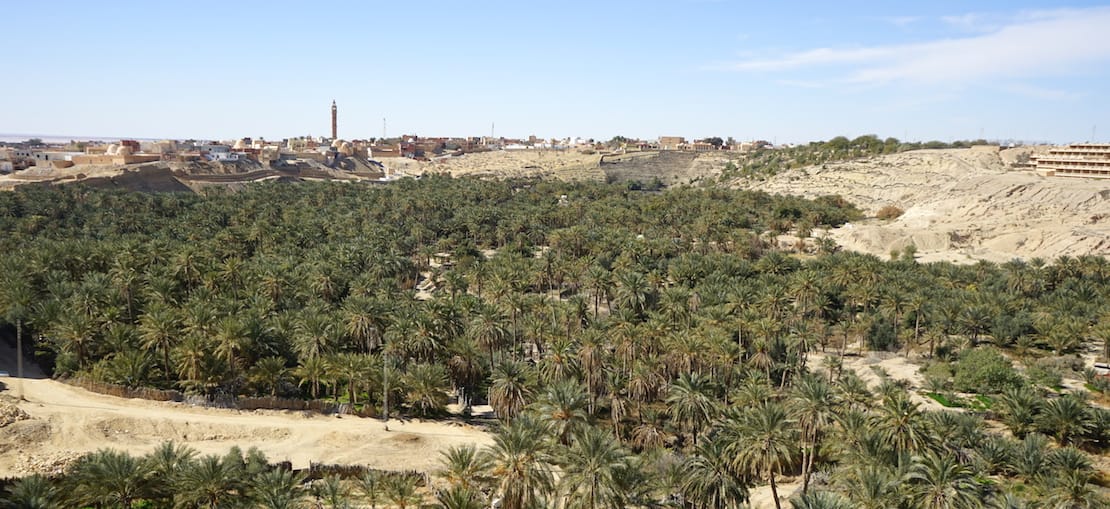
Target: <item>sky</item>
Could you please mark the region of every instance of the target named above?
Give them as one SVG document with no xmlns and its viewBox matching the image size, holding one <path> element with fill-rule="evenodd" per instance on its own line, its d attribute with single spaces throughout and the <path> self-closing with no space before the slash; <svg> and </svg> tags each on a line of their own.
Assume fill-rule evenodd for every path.
<svg viewBox="0 0 1110 509">
<path fill-rule="evenodd" d="M 39 0 L 0 3 L 6 71 L 0 75 L 0 133 L 98 137 L 232 139 L 330 135 L 330 102 L 339 104 L 339 137 L 351 139 L 401 135 L 589 138 L 683 136 L 692 139 L 714 136 L 796 143 L 867 134 L 917 141 L 975 139 L 1065 142 L 1110 140 L 1110 2 L 1009 0 L 1001 1 L 788 1 L 676 0 L 527 2 L 457 1 L 94 1 Z"/>
</svg>

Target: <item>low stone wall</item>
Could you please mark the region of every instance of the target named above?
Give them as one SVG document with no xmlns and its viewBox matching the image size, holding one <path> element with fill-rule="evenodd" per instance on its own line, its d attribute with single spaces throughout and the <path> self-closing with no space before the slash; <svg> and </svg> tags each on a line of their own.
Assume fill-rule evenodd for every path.
<svg viewBox="0 0 1110 509">
<path fill-rule="evenodd" d="M 351 404 L 322 400 L 307 400 L 272 397 L 222 397 L 210 398 L 199 395 L 186 395 L 179 391 L 148 388 L 134 388 L 79 378 L 61 379 L 65 383 L 93 392 L 121 398 L 133 398 L 157 401 L 167 401 L 180 402 L 196 406 L 245 410 L 281 410 L 304 411 L 325 414 L 334 414 L 355 415 L 363 417 L 377 417 L 376 411 L 369 407 L 357 411 Z"/>
<path fill-rule="evenodd" d="M 79 378 L 61 380 L 66 383 L 93 392 L 121 398 L 133 398 L 157 401 L 169 401 L 180 402 L 184 401 L 184 394 L 174 390 L 161 390 L 149 388 L 130 388 L 125 386 L 93 381 Z"/>
</svg>

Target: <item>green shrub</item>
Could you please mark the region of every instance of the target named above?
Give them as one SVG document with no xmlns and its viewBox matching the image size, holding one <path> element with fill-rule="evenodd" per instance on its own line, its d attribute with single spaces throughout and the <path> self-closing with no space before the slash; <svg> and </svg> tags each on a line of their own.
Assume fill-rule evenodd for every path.
<svg viewBox="0 0 1110 509">
<path fill-rule="evenodd" d="M 1036 361 L 1026 368 L 1026 376 L 1032 384 L 1048 388 L 1057 388 L 1061 386 L 1062 380 L 1062 373 L 1051 360 L 1044 359 Z"/>
<path fill-rule="evenodd" d="M 923 369 L 922 371 L 926 387 L 933 392 L 940 392 L 951 388 L 952 371 L 949 365 L 943 362 L 933 362 Z"/>
<path fill-rule="evenodd" d="M 954 374 L 954 387 L 960 392 L 996 393 L 1004 389 L 1023 385 L 1023 379 L 1013 367 L 1011 361 L 992 347 L 983 347 L 964 351 L 956 363 Z"/>
<path fill-rule="evenodd" d="M 954 396 L 933 392 L 928 392 L 924 395 L 936 401 L 943 406 L 949 408 L 957 408 L 962 406 L 958 398 Z"/>
</svg>

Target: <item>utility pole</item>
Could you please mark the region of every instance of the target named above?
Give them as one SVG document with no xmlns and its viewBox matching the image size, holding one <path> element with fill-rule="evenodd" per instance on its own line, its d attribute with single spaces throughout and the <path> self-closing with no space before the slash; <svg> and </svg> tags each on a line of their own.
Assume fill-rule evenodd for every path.
<svg viewBox="0 0 1110 509">
<path fill-rule="evenodd" d="M 23 382 L 24 372 L 23 368 L 22 335 L 22 318 L 17 318 L 16 321 L 17 332 L 16 336 L 17 340 L 17 367 L 18 389 L 18 399 L 22 401 L 24 399 L 23 386 Z"/>
<path fill-rule="evenodd" d="M 385 117 L 383 117 L 382 120 L 382 138 L 383 142 L 385 140 L 387 136 L 387 132 L 386 128 L 387 126 Z"/>
</svg>

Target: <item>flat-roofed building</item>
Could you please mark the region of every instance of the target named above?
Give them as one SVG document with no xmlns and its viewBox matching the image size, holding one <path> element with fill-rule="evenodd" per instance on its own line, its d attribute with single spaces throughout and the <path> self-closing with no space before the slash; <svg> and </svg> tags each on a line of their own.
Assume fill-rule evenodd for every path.
<svg viewBox="0 0 1110 509">
<path fill-rule="evenodd" d="M 686 143 L 685 138 L 676 136 L 661 136 L 658 140 L 658 150 L 681 150 Z"/>
<path fill-rule="evenodd" d="M 1046 176 L 1077 177 L 1110 178 L 1110 144 L 1088 144 L 1076 144 L 1051 149 L 1046 153 L 1032 156 L 1038 174 Z"/>
</svg>

